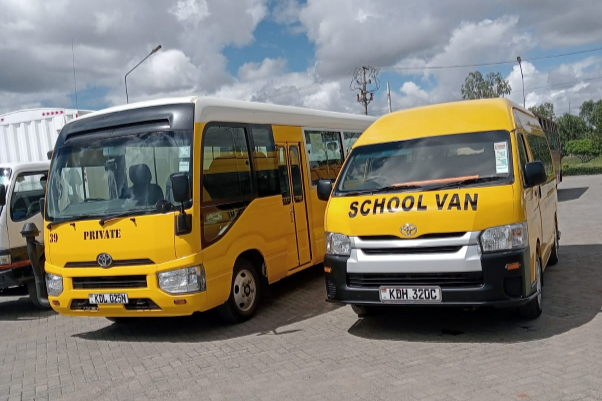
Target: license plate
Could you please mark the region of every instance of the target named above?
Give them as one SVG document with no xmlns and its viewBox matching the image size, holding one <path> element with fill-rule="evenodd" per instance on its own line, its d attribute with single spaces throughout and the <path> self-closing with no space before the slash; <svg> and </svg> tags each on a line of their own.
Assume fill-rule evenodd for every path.
<svg viewBox="0 0 602 401">
<path fill-rule="evenodd" d="M 380 287 L 380 298 L 381 302 L 392 303 L 428 303 L 441 302 L 442 296 L 440 287 Z"/>
<path fill-rule="evenodd" d="M 111 294 L 89 294 L 89 304 L 124 304 L 128 303 L 128 298 L 127 294 L 123 293 L 115 293 Z"/>
</svg>

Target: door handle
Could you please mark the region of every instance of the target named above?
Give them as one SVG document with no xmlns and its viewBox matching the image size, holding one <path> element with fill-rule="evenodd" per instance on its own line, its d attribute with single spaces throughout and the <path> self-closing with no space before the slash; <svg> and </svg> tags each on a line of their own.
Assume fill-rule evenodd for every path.
<svg viewBox="0 0 602 401">
<path fill-rule="evenodd" d="M 289 212 L 290 212 L 291 222 L 294 222 L 294 213 L 293 209 L 290 209 Z"/>
</svg>

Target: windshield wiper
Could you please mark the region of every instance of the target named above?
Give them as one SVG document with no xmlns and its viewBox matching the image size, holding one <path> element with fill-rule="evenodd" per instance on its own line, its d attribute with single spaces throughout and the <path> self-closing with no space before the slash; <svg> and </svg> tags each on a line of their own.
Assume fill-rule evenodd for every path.
<svg viewBox="0 0 602 401">
<path fill-rule="evenodd" d="M 156 208 L 152 207 L 154 208 L 149 208 L 132 210 L 125 212 L 111 215 L 103 217 L 99 222 L 100 226 L 104 226 L 104 224 L 108 222 L 116 219 L 144 214 L 154 211 L 156 211 Z"/>
<path fill-rule="evenodd" d="M 458 188 L 462 186 L 467 185 L 479 183 L 490 182 L 507 178 L 505 177 L 494 176 L 490 177 L 485 177 L 465 179 L 439 185 L 435 185 L 431 186 L 425 188 L 425 191 L 429 191 L 438 190 L 449 188 Z"/>
<path fill-rule="evenodd" d="M 51 228 L 61 224 L 64 223 L 77 221 L 81 220 L 83 216 L 76 216 L 68 218 L 67 218 L 63 220 L 47 223 L 47 229 L 51 229 Z"/>
<path fill-rule="evenodd" d="M 418 189 L 422 189 L 422 186 L 409 184 L 407 185 L 403 184 L 400 184 L 396 185 L 387 186 L 377 189 L 373 190 L 373 193 L 381 193 L 399 191 Z"/>
</svg>

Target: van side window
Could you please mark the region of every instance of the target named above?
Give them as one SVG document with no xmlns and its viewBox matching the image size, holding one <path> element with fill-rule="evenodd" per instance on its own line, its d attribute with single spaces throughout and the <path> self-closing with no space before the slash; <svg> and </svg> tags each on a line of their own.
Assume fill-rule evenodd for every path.
<svg viewBox="0 0 602 401">
<path fill-rule="evenodd" d="M 547 139 L 544 137 L 530 134 L 526 137 L 535 160 L 536 161 L 540 161 L 544 164 L 547 176 L 548 176 L 548 181 L 554 179 L 555 177 L 553 162 L 550 150 Z"/>
<path fill-rule="evenodd" d="M 339 173 L 344 160 L 343 151 L 341 143 L 341 136 L 340 132 L 313 131 L 305 131 L 305 136 L 307 147 L 310 173 L 312 185 L 316 185 L 320 179 L 327 179 L 334 181 Z"/>
<path fill-rule="evenodd" d="M 281 194 L 278 167 L 278 157 L 271 128 L 270 126 L 251 126 L 251 134 L 253 141 L 253 159 L 257 181 L 258 197 L 265 197 L 279 195 Z"/>
<path fill-rule="evenodd" d="M 40 212 L 40 206 L 39 201 L 45 194 L 47 175 L 42 173 L 24 173 L 17 176 L 11 198 L 10 213 L 12 221 L 17 222 L 26 220 L 34 216 Z"/>
<path fill-rule="evenodd" d="M 525 165 L 528 161 L 528 159 L 525 146 L 524 141 L 522 134 L 517 133 L 517 144 L 519 156 L 520 166 L 521 171 L 523 171 Z"/>
</svg>

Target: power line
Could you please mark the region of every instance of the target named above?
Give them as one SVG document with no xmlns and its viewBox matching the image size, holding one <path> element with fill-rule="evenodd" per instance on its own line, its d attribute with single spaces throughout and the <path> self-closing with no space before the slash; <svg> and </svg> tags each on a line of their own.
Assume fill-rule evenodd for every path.
<svg viewBox="0 0 602 401">
<path fill-rule="evenodd" d="M 503 61 L 484 63 L 466 64 L 458 65 L 436 66 L 408 67 L 390 67 L 382 68 L 382 70 L 407 70 L 411 71 L 418 70 L 437 70 L 442 69 L 465 68 L 469 68 L 489 66 L 503 65 L 508 64 L 512 64 L 516 63 L 516 60 L 510 60 L 508 61 Z M 545 56 L 538 57 L 527 59 L 521 60 L 529 62 L 555 58 L 564 57 L 580 54 L 589 53 L 598 51 L 602 51 L 602 47 L 598 48 L 574 52 Z"/>
<path fill-rule="evenodd" d="M 597 77 L 585 79 L 556 84 L 549 85 L 540 87 L 534 88 L 525 89 L 526 92 L 532 92 L 550 88 L 555 87 L 571 85 L 598 80 L 602 80 L 602 75 L 601 77 Z M 517 90 L 515 90 L 510 93 L 520 92 Z"/>
</svg>

